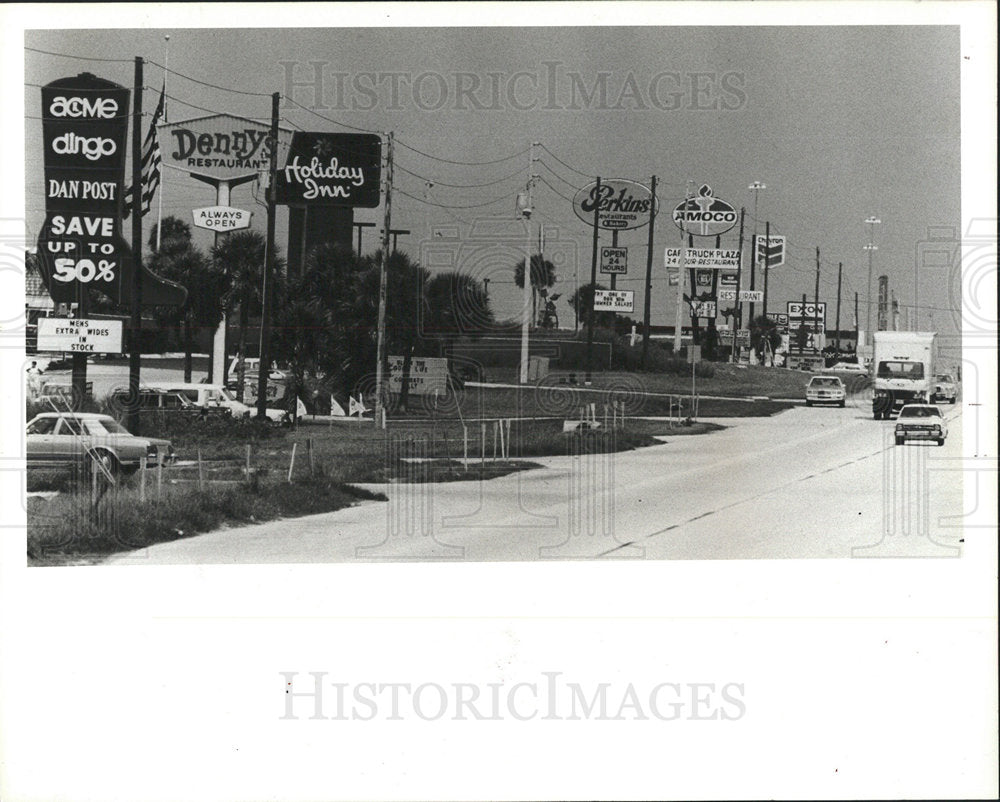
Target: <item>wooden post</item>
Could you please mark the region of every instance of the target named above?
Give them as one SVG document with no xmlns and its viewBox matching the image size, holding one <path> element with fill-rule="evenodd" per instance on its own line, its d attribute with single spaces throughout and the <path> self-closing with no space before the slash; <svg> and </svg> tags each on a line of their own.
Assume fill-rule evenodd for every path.
<svg viewBox="0 0 1000 802">
<path fill-rule="evenodd" d="M 163 471 L 163 454 L 158 449 L 157 454 L 157 501 L 161 501 Z"/>
<path fill-rule="evenodd" d="M 199 491 L 204 491 L 204 484 L 203 465 L 201 448 L 199 447 L 197 450 L 198 468 L 198 485 Z"/>
<path fill-rule="evenodd" d="M 499 420 L 493 422 L 493 461 L 495 462 L 497 459 L 498 433 L 499 427 Z"/>
<path fill-rule="evenodd" d="M 291 483 L 292 481 L 295 459 L 297 447 L 297 442 L 295 442 L 292 449 L 289 468 L 287 478 L 288 483 Z"/>
<path fill-rule="evenodd" d="M 485 468 L 485 450 L 486 424 L 485 422 L 481 422 L 481 469 Z"/>
<path fill-rule="evenodd" d="M 246 446 L 246 470 L 247 482 L 250 483 L 252 474 L 251 473 L 251 445 L 248 443 Z"/>
<path fill-rule="evenodd" d="M 144 456 L 140 463 L 140 503 L 145 503 L 145 497 L 147 461 Z"/>
<path fill-rule="evenodd" d="M 313 446 L 313 442 L 311 438 L 308 438 L 306 442 L 309 466 L 310 479 L 315 476 L 315 463 Z"/>
<path fill-rule="evenodd" d="M 464 470 L 468 471 L 468 429 L 467 425 L 463 424 L 463 466 Z"/>
</svg>

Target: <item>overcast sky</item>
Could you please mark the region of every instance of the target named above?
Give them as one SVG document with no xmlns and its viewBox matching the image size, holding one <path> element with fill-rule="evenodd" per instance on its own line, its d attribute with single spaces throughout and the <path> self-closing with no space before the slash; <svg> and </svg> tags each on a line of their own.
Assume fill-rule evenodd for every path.
<svg viewBox="0 0 1000 802">
<path fill-rule="evenodd" d="M 270 93 L 279 91 L 331 121 L 285 102 L 281 114 L 289 125 L 310 131 L 392 130 L 398 140 L 392 226 L 413 231 L 398 244 L 416 258 L 436 226 L 469 224 L 481 217 L 513 218 L 514 194 L 526 184 L 529 143 L 540 142 L 535 217 L 546 226 L 546 250 L 560 255 L 558 291 L 572 293 L 575 263 L 584 282 L 590 271 L 590 229 L 574 215 L 568 198 L 595 176 L 658 180 L 660 205 L 667 210 L 682 200 L 686 181 L 709 184 L 717 196 L 754 212 L 749 183 L 761 180 L 757 219 L 789 238 L 789 264 L 771 273 L 771 310 L 814 290 L 815 248 L 821 248 L 821 300 L 828 301 L 832 327 L 838 262 L 844 262 L 844 329 L 853 324 L 853 292 L 860 292 L 862 327 L 868 274 L 866 216 L 877 215 L 875 277 L 884 272 L 902 305 L 913 304 L 914 264 L 931 228 L 951 234 L 960 228 L 959 28 L 939 26 L 881 27 L 408 28 L 366 29 L 28 31 L 26 47 L 85 58 L 76 59 L 25 50 L 26 201 L 29 238 L 35 238 L 44 219 L 38 85 L 86 70 L 131 87 L 134 55 L 147 59 L 145 84 L 158 89 L 164 80 L 164 34 L 169 34 L 168 112 L 171 122 L 216 111 L 265 118 L 270 112 Z M 946 270 L 927 268 L 920 278 L 921 327 L 952 331 L 957 298 Z M 664 214 L 655 224 L 653 323 L 673 323 L 673 295 L 668 295 L 662 250 L 679 242 L 679 232 Z M 214 204 L 213 190 L 179 172 L 167 171 L 163 212 L 190 219 L 190 208 Z M 620 236 L 629 249 L 629 273 L 617 286 L 636 290 L 636 317 L 641 317 L 647 231 L 642 228 Z M 501 273 L 492 273 L 491 295 L 501 317 L 517 313 L 517 294 Z M 245 186 L 234 191 L 232 205 L 255 209 L 254 225 L 264 230 L 265 212 Z M 380 221 L 380 210 L 358 210 L 356 220 Z M 279 244 L 287 239 L 284 209 L 278 220 Z M 573 322 L 568 307 L 559 302 L 561 320 Z M 365 251 L 374 246 L 373 229 L 367 229 Z M 143 106 L 151 109 L 157 97 L 148 91 Z M 723 243 L 736 246 L 735 227 Z M 200 231 L 199 242 L 207 247 L 211 236 Z M 182 76 L 244 93 L 205 86 Z M 492 185 L 462 189 L 446 185 Z"/>
</svg>

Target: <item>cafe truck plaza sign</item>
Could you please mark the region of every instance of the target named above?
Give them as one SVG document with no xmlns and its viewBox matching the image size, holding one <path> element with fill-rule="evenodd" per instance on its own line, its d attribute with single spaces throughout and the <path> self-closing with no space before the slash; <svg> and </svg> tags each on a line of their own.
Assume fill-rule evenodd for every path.
<svg viewBox="0 0 1000 802">
<path fill-rule="evenodd" d="M 192 210 L 193 224 L 199 228 L 215 231 L 234 231 L 249 228 L 252 216 L 252 212 L 228 206 L 213 206 Z"/>
</svg>

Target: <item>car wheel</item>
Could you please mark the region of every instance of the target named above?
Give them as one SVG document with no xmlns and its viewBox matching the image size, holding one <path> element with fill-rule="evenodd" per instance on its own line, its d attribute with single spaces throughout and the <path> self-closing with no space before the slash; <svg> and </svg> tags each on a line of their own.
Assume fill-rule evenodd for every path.
<svg viewBox="0 0 1000 802">
<path fill-rule="evenodd" d="M 945 438 L 938 438 L 937 443 L 938 446 L 943 446 L 945 442 Z"/>
<path fill-rule="evenodd" d="M 115 455 L 107 451 L 101 450 L 97 450 L 96 455 L 98 460 L 104 468 L 111 476 L 115 476 L 119 473 L 120 465 Z"/>
<path fill-rule="evenodd" d="M 806 407 L 811 407 L 813 403 L 812 401 L 808 401 L 807 399 L 806 403 Z"/>
<path fill-rule="evenodd" d="M 902 445 L 904 445 L 905 441 L 905 438 L 897 436 L 896 438 L 895 436 L 895 443 L 897 446 Z"/>
<path fill-rule="evenodd" d="M 839 407 L 844 408 L 846 403 L 845 400 L 841 400 L 839 403 Z"/>
<path fill-rule="evenodd" d="M 956 402 L 956 397 L 952 397 L 949 402 L 950 404 L 954 405 Z"/>
</svg>

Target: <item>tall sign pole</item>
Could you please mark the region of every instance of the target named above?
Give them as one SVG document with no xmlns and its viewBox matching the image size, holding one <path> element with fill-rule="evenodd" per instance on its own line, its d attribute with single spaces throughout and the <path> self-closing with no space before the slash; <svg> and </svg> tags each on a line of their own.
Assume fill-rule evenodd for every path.
<svg viewBox="0 0 1000 802">
<path fill-rule="evenodd" d="M 127 413 L 128 430 L 134 434 L 139 434 L 140 420 L 138 401 L 140 382 L 141 328 L 142 224 L 142 142 L 141 131 L 142 111 L 143 59 L 135 56 L 134 67 L 134 96 L 132 142 L 132 250 L 133 263 L 131 297 L 129 376 L 129 393 L 131 401 Z"/>
<path fill-rule="evenodd" d="M 686 267 L 687 243 L 686 233 L 682 218 L 681 233 L 681 245 L 678 269 L 678 278 L 676 302 L 675 327 L 673 346 L 674 356 L 680 355 L 682 336 L 684 272 Z M 691 199 L 692 191 L 690 179 L 686 186 L 684 209 L 686 210 Z"/>
<path fill-rule="evenodd" d="M 841 313 L 842 274 L 842 261 L 838 265 L 838 282 L 837 295 L 836 318 L 836 345 L 838 352 L 841 350 L 841 337 L 840 333 Z"/>
<path fill-rule="evenodd" d="M 873 270 L 873 254 L 877 247 L 874 243 L 874 226 L 882 222 L 874 216 L 870 216 L 864 221 L 869 227 L 869 243 L 863 247 L 868 253 L 868 272 L 867 295 L 866 332 L 866 344 L 870 342 L 871 332 L 872 292 Z"/>
<path fill-rule="evenodd" d="M 742 301 L 739 300 L 739 293 L 741 289 L 744 236 L 745 207 L 741 207 L 740 214 L 740 222 L 738 248 L 737 273 L 736 286 L 737 299 L 734 305 L 735 313 L 734 317 L 733 344 L 731 350 L 730 362 L 735 363 L 738 352 L 737 337 L 737 332 L 742 328 Z"/>
<path fill-rule="evenodd" d="M 375 427 L 384 426 L 384 388 L 386 353 L 385 330 L 387 279 L 387 263 L 389 255 L 389 243 L 391 224 L 391 197 L 393 174 L 393 132 L 386 133 L 386 170 L 381 254 L 380 259 L 380 276 L 378 312 L 376 382 Z"/>
<path fill-rule="evenodd" d="M 765 243 L 764 248 L 765 254 L 762 269 L 764 272 L 764 283 L 762 307 L 762 315 L 766 317 L 768 306 L 768 289 L 770 266 L 770 224 L 767 220 L 765 228 Z"/>
<path fill-rule="evenodd" d="M 593 332 L 595 312 L 598 250 L 599 221 L 601 189 L 601 180 L 598 175 L 594 192 L 595 201 L 594 208 L 592 252 L 591 279 L 590 283 L 591 300 L 588 306 L 588 313 L 587 324 L 588 330 L 587 339 L 585 385 L 590 385 L 592 377 L 592 366 Z"/>
<path fill-rule="evenodd" d="M 260 363 L 258 374 L 257 405 L 257 415 L 261 420 L 266 419 L 267 393 L 270 359 L 270 317 L 273 307 L 272 303 L 275 241 L 278 132 L 280 93 L 276 92 L 272 94 L 272 107 L 270 137 L 269 184 L 267 199 L 267 222 L 264 270 L 262 292 L 262 310 L 259 353 Z"/>
<path fill-rule="evenodd" d="M 859 296 L 858 292 L 855 292 L 854 303 L 854 314 L 855 324 L 854 328 L 855 340 L 855 353 L 857 356 L 858 348 L 858 340 L 859 318 Z"/>
<path fill-rule="evenodd" d="M 819 334 L 819 295 L 820 273 L 820 249 L 817 245 L 816 252 L 816 268 L 815 281 L 814 304 L 814 332 L 815 338 L 814 342 L 818 350 L 820 350 L 818 347 L 820 341 Z"/>
<path fill-rule="evenodd" d="M 766 189 L 766 185 L 759 181 L 755 181 L 747 188 L 753 193 L 754 201 L 754 231 L 752 241 L 752 256 L 750 266 L 750 289 L 755 291 L 755 284 L 756 272 L 759 258 L 758 253 L 759 245 L 757 239 L 758 203 L 759 192 Z M 755 309 L 755 305 L 752 300 L 749 304 L 748 328 L 752 329 Z"/>
<path fill-rule="evenodd" d="M 651 204 L 647 251 L 647 261 L 645 279 L 644 317 L 644 331 L 640 366 L 645 367 L 650 335 L 652 280 L 653 247 L 654 231 L 655 203 L 657 178 L 654 174 L 651 178 L 651 193 L 655 202 Z"/>
</svg>

